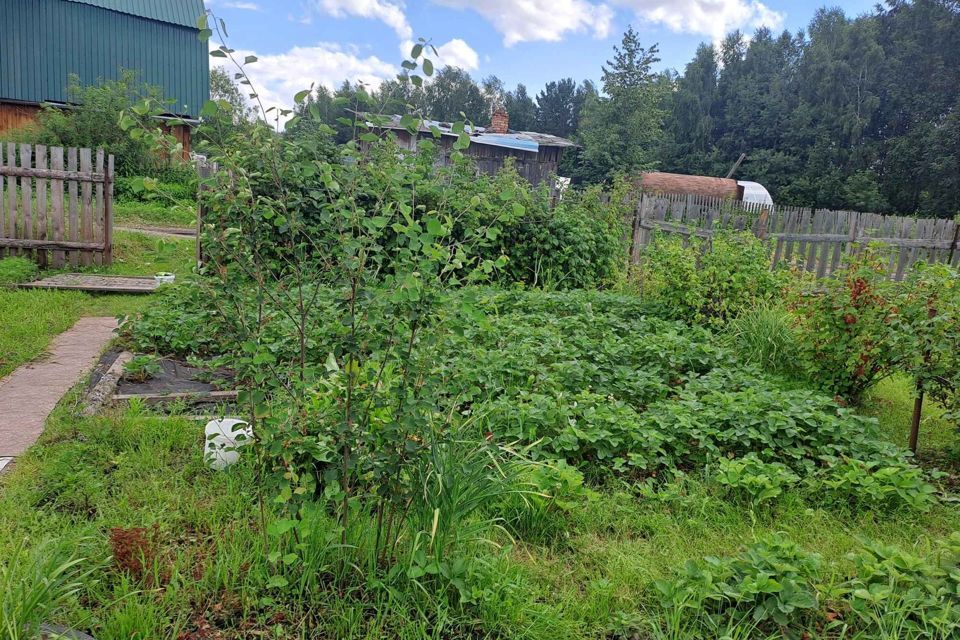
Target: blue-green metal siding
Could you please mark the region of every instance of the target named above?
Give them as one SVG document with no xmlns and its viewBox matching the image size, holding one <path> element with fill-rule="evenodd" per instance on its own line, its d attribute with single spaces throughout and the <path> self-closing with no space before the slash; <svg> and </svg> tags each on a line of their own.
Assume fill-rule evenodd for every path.
<svg viewBox="0 0 960 640">
<path fill-rule="evenodd" d="M 37 103 L 47 101 L 68 102 L 67 87 L 69 74 L 79 75 L 82 84 L 94 84 L 101 79 L 118 79 L 122 69 L 138 70 L 140 81 L 161 87 L 164 97 L 177 100 L 170 109 L 177 115 L 196 116 L 209 94 L 209 60 L 206 42 L 198 40 L 196 27 L 187 27 L 139 17 L 69 0 L 0 0 L 0 99 Z"/>
<path fill-rule="evenodd" d="M 73 2 L 90 5 L 136 16 L 188 27 L 195 27 L 199 17 L 204 14 L 203 0 L 67 0 Z"/>
</svg>

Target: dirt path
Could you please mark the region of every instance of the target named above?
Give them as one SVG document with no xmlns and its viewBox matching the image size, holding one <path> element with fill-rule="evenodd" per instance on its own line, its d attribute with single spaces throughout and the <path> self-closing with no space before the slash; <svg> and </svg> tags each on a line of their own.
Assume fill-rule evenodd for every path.
<svg viewBox="0 0 960 640">
<path fill-rule="evenodd" d="M 65 393 L 79 381 L 93 366 L 111 338 L 117 325 L 116 319 L 111 317 L 86 317 L 78 320 L 74 326 L 53 340 L 45 357 L 21 366 L 8 376 L 0 380 L 0 469 L 6 464 L 5 459 L 17 457 L 36 441 L 42 432 L 48 416 Z"/>
</svg>

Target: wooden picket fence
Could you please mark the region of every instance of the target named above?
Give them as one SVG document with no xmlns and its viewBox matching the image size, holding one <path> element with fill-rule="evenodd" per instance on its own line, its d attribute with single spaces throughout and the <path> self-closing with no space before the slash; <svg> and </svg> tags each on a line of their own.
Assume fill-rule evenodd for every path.
<svg viewBox="0 0 960 640">
<path fill-rule="evenodd" d="M 845 256 L 868 243 L 875 242 L 887 247 L 888 275 L 898 281 L 918 261 L 947 263 L 955 267 L 960 266 L 960 224 L 950 219 L 901 217 L 870 213 L 748 203 L 689 195 L 670 195 L 641 193 L 631 221 L 631 263 L 638 264 L 643 247 L 652 241 L 655 232 L 709 239 L 718 229 L 751 230 L 758 238 L 771 241 L 773 265 L 786 263 L 821 277 L 827 277 L 843 265 Z"/>
<path fill-rule="evenodd" d="M 38 145 L 0 143 L 0 256 L 27 256 L 42 266 L 62 267 L 73 266 L 110 265 L 112 260 L 114 156 L 105 154 L 103 149 L 49 147 Z"/>
</svg>

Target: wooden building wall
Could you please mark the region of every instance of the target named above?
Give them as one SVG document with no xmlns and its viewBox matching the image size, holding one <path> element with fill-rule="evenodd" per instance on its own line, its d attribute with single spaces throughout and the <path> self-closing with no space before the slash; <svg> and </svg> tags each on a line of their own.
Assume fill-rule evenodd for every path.
<svg viewBox="0 0 960 640">
<path fill-rule="evenodd" d="M 4 102 L 0 102 L 0 132 L 20 128 L 33 122 L 40 110 L 40 106 L 21 103 Z"/>
<path fill-rule="evenodd" d="M 493 175 L 502 168 L 507 158 L 513 158 L 515 167 L 520 175 L 536 186 L 550 179 L 557 174 L 563 149 L 559 147 L 541 146 L 537 153 L 482 144 L 472 143 L 466 150 L 466 155 L 473 157 L 480 172 Z M 441 153 L 437 162 L 443 166 L 448 165 L 455 140 L 455 136 L 442 136 L 438 141 L 428 132 L 418 134 L 417 140 L 429 139 L 439 146 Z M 405 149 L 416 150 L 416 141 L 408 131 L 394 129 L 399 145 Z"/>
<path fill-rule="evenodd" d="M 18 129 L 35 121 L 41 110 L 41 106 L 22 103 L 0 102 L 0 140 L 2 140 L 2 133 L 9 130 Z M 187 125 L 177 125 L 172 127 L 163 127 L 166 131 L 172 133 L 183 148 L 182 155 L 183 160 L 189 160 L 191 148 L 191 128 Z"/>
</svg>

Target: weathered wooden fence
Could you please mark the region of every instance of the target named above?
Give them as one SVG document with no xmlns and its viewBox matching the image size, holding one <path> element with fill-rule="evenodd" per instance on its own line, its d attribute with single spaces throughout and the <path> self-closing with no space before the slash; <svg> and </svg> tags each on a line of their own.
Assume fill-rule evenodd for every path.
<svg viewBox="0 0 960 640">
<path fill-rule="evenodd" d="M 64 267 L 68 262 L 72 266 L 109 265 L 112 261 L 112 249 L 114 156 L 105 154 L 103 149 L 49 147 L 0 142 L 0 257 L 20 255 L 32 258 L 42 266 Z"/>
<path fill-rule="evenodd" d="M 943 262 L 960 267 L 960 224 L 950 219 L 900 217 L 869 213 L 747 203 L 688 195 L 658 195 L 642 193 L 631 221 L 631 262 L 639 262 L 641 250 L 651 241 L 655 231 L 708 238 L 719 229 L 751 230 L 756 236 L 772 243 L 772 264 L 788 263 L 821 277 L 828 276 L 843 264 L 844 256 L 866 243 L 877 242 L 888 247 L 888 273 L 893 279 L 902 279 L 906 271 L 917 261 Z"/>
</svg>

